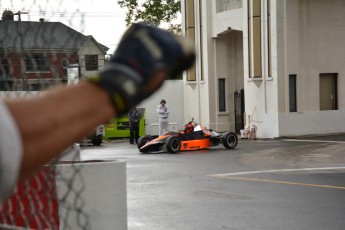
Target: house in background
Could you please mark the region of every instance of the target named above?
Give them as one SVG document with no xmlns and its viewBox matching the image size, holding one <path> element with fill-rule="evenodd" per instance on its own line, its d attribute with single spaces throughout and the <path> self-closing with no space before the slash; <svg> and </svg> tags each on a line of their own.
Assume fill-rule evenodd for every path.
<svg viewBox="0 0 345 230">
<path fill-rule="evenodd" d="M 68 77 L 69 69 L 76 69 L 78 73 L 78 78 L 82 79 L 100 70 L 105 65 L 105 56 L 109 48 L 97 42 L 93 36 L 86 36 L 75 30 L 59 22 L 45 22 L 43 18 L 36 22 L 32 21 L 14 21 L 14 16 L 11 11 L 7 10 L 3 12 L 0 24 L 0 91 L 13 91 L 27 90 L 31 91 L 42 90 L 50 86 L 68 82 Z"/>
<path fill-rule="evenodd" d="M 225 0 L 181 0 L 183 23 L 183 33 L 194 41 L 198 53 L 195 68 L 187 72 L 184 77 L 185 109 L 185 117 L 194 116 L 203 124 L 217 130 L 235 130 L 239 119 L 237 114 L 244 116 L 244 122 L 251 127 L 257 127 L 257 138 L 274 138 L 288 136 L 341 133 L 345 133 L 345 67 L 344 63 L 345 57 L 345 1 L 341 0 Z M 237 96 L 243 87 L 244 91 L 244 101 L 237 103 Z"/>
</svg>

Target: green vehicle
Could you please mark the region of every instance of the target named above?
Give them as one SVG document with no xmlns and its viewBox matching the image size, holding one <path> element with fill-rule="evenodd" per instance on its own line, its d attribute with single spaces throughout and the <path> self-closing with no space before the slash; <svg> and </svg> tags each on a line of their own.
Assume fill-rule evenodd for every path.
<svg viewBox="0 0 345 230">
<path fill-rule="evenodd" d="M 125 138 L 130 137 L 129 119 L 127 115 L 120 117 L 111 119 L 111 121 L 105 125 L 105 137 L 109 139 L 114 138 Z M 139 136 L 141 136 L 145 135 L 145 109 L 143 108 L 137 108 L 141 110 L 141 114 L 143 114 L 140 120 L 139 125 Z"/>
</svg>

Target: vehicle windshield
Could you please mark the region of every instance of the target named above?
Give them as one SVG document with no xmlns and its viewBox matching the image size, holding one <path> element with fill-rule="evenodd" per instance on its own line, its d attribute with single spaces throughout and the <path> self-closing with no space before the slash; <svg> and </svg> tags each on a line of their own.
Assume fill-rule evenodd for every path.
<svg viewBox="0 0 345 230">
<path fill-rule="evenodd" d="M 202 130 L 201 126 L 200 125 L 197 125 L 194 127 L 194 131 L 198 131 Z"/>
<path fill-rule="evenodd" d="M 179 133 L 177 132 L 171 131 L 168 131 L 162 135 L 173 135 Z"/>
</svg>

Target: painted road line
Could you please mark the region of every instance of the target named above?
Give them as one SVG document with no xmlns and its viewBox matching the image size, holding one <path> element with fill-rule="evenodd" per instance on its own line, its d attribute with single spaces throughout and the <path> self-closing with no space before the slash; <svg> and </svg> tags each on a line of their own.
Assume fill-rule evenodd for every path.
<svg viewBox="0 0 345 230">
<path fill-rule="evenodd" d="M 325 143 L 336 143 L 345 144 L 345 141 L 334 141 L 318 140 L 310 140 L 294 139 L 282 139 L 282 141 L 298 142 L 310 142 Z"/>
<path fill-rule="evenodd" d="M 213 174 L 207 176 L 218 177 L 234 176 L 241 175 L 262 174 L 266 173 L 270 173 L 289 172 L 308 171 L 314 171 L 333 170 L 338 170 L 345 169 L 345 165 L 344 167 L 332 167 L 314 168 L 307 168 L 289 169 L 280 169 L 270 170 L 252 171 L 238 172 L 219 174 Z"/>
<path fill-rule="evenodd" d="M 273 180 L 267 180 L 263 179 L 251 178 L 236 177 L 236 176 L 243 175 L 248 175 L 259 174 L 270 173 L 291 172 L 315 171 L 334 170 L 338 170 L 345 169 L 345 167 L 326 167 L 322 168 L 310 168 L 288 169 L 281 169 L 271 170 L 253 171 L 239 172 L 220 174 L 212 174 L 207 176 L 225 179 L 239 180 L 248 181 L 265 182 L 282 184 L 295 185 L 303 186 L 316 187 L 325 188 L 340 189 L 345 190 L 345 187 L 340 186 L 322 185 L 318 184 L 314 184 L 302 183 L 285 181 Z"/>
<path fill-rule="evenodd" d="M 239 177 L 223 176 L 210 175 L 210 176 L 225 179 L 237 180 L 248 181 L 264 182 L 271 183 L 283 184 L 290 185 L 294 185 L 312 187 L 326 188 L 333 189 L 338 189 L 345 190 L 345 187 L 337 186 L 326 185 L 314 184 L 303 183 L 293 182 L 284 181 L 274 180 L 269 180 L 253 178 L 243 178 Z"/>
</svg>

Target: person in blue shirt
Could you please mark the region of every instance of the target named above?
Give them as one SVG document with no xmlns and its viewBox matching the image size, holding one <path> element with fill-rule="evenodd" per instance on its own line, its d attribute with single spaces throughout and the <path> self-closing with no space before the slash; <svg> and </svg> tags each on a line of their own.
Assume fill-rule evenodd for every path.
<svg viewBox="0 0 345 230">
<path fill-rule="evenodd" d="M 128 115 L 129 119 L 130 133 L 130 144 L 133 144 L 138 142 L 139 136 L 139 126 L 140 120 L 142 115 L 140 110 L 138 108 L 134 107 L 129 111 Z"/>
</svg>

